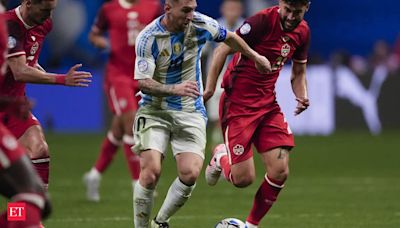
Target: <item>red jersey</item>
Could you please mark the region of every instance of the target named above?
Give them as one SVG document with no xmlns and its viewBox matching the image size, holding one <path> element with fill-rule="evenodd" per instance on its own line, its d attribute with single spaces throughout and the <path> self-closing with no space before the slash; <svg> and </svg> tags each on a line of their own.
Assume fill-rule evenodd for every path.
<svg viewBox="0 0 400 228">
<path fill-rule="evenodd" d="M 47 19 L 43 24 L 32 27 L 26 24 L 21 17 L 20 8 L 18 7 L 12 10 L 8 11 L 4 15 L 9 34 L 8 39 L 8 53 L 7 58 L 15 57 L 22 55 L 26 55 L 26 59 L 27 65 L 33 67 L 37 64 L 41 48 L 46 35 L 52 30 L 52 23 L 51 19 Z M 5 76 L 0 78 L 0 95 L 13 96 L 25 96 L 25 82 L 16 82 L 10 68 L 7 68 Z"/>
<path fill-rule="evenodd" d="M 244 24 L 235 32 L 245 40 L 248 45 L 261 55 L 265 56 L 270 61 L 273 72 L 264 75 L 256 70 L 254 62 L 246 57 L 236 53 L 231 61 L 223 78 L 222 86 L 225 90 L 226 95 L 231 102 L 237 103 L 245 106 L 257 108 L 270 106 L 272 104 L 276 104 L 275 86 L 279 73 L 285 62 L 289 59 L 300 62 L 307 62 L 307 52 L 309 44 L 310 34 L 309 28 L 305 20 L 301 21 L 297 27 L 292 31 L 283 31 L 280 18 L 278 11 L 279 7 L 272 7 L 263 10 L 251 17 L 247 19 Z"/>
<path fill-rule="evenodd" d="M 142 0 L 132 5 L 123 0 L 113 0 L 113 1 L 106 3 L 101 7 L 94 24 L 94 29 L 98 29 L 102 32 L 108 32 L 110 41 L 111 51 L 107 67 L 106 80 L 111 81 L 132 81 L 134 77 L 135 53 L 135 44 L 136 38 L 139 33 L 144 27 L 161 14 L 161 6 L 159 0 Z"/>
</svg>

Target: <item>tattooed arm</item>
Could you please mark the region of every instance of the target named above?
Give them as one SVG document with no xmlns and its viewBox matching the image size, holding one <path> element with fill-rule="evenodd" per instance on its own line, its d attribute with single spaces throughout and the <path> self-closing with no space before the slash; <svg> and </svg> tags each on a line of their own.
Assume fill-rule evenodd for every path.
<svg viewBox="0 0 400 228">
<path fill-rule="evenodd" d="M 149 78 L 144 79 L 138 80 L 139 82 L 139 87 L 143 93 L 149 94 L 154 96 L 161 97 L 174 95 L 181 96 L 189 96 L 193 98 L 197 98 L 200 94 L 197 85 L 198 84 L 194 81 L 186 81 L 182 83 L 178 84 L 166 85 L 158 82 L 153 79 Z"/>
</svg>

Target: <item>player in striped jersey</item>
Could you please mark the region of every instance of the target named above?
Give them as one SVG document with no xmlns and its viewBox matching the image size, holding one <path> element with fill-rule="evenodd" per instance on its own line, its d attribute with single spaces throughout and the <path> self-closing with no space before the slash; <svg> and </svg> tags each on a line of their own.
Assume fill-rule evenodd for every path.
<svg viewBox="0 0 400 228">
<path fill-rule="evenodd" d="M 164 8 L 165 14 L 155 20 L 141 31 L 136 41 L 135 79 L 139 80 L 139 87 L 142 93 L 142 98 L 139 103 L 140 107 L 136 115 L 134 129 L 135 145 L 132 149 L 140 154 L 141 170 L 139 181 L 135 186 L 134 195 L 134 217 L 135 227 L 148 227 L 149 219 L 153 203 L 153 193 L 161 172 L 161 164 L 169 142 L 171 144 L 177 167 L 178 176 L 172 184 L 161 208 L 156 217 L 152 222 L 152 227 L 169 227 L 168 222 L 170 218 L 190 197 L 203 164 L 206 139 L 205 133 L 207 118 L 202 96 L 202 86 L 200 66 L 200 57 L 202 48 L 207 41 L 224 42 L 234 50 L 238 51 L 254 61 L 257 69 L 263 72 L 271 70 L 269 61 L 254 51 L 237 35 L 228 31 L 215 20 L 195 11 L 198 3 L 194 0 L 166 0 Z"/>
</svg>

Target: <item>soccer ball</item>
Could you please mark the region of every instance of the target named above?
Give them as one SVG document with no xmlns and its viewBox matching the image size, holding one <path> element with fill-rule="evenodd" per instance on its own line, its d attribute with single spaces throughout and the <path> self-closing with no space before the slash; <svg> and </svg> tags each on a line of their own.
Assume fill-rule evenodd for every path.
<svg viewBox="0 0 400 228">
<path fill-rule="evenodd" d="M 247 228 L 247 225 L 246 227 L 245 223 L 238 219 L 234 218 L 225 218 L 216 224 L 215 228 Z"/>
</svg>

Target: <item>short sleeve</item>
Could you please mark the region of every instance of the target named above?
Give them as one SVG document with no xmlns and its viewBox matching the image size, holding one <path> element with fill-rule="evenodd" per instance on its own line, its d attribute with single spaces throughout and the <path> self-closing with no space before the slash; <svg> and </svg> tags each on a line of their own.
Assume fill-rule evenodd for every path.
<svg viewBox="0 0 400 228">
<path fill-rule="evenodd" d="M 258 43 L 269 28 L 268 27 L 269 23 L 267 23 L 267 15 L 261 12 L 264 12 L 262 11 L 253 16 L 246 19 L 242 25 L 236 30 L 236 34 L 240 36 L 243 40 L 245 40 L 248 45 L 252 47 L 254 44 Z"/>
<path fill-rule="evenodd" d="M 293 61 L 301 63 L 307 63 L 308 51 L 310 44 L 310 31 L 307 26 L 307 28 L 304 33 L 305 33 L 303 37 L 304 37 L 303 40 L 304 40 L 302 44 L 299 48 L 297 48 L 293 55 Z"/>
<path fill-rule="evenodd" d="M 105 5 L 103 5 L 98 12 L 95 19 L 92 29 L 98 29 L 100 31 L 106 31 L 108 28 L 108 23 L 106 14 L 106 10 L 104 6 Z"/>
<path fill-rule="evenodd" d="M 18 26 L 20 26 L 16 21 L 8 20 L 7 23 L 8 34 L 9 34 L 7 43 L 8 49 L 8 54 L 6 57 L 8 58 L 21 55 L 25 55 L 24 45 L 23 47 L 24 35 L 23 30 Z"/>
<path fill-rule="evenodd" d="M 196 12 L 194 17 L 194 21 L 197 25 L 202 27 L 210 33 L 211 35 L 209 40 L 211 40 L 217 42 L 224 42 L 227 36 L 227 29 L 216 21 L 216 20 L 210 17 L 200 13 Z"/>
<path fill-rule="evenodd" d="M 154 45 L 156 45 L 155 41 L 155 37 L 148 33 L 145 32 L 148 30 L 143 30 L 138 36 L 136 40 L 136 44 L 135 51 L 136 52 L 135 69 L 134 78 L 138 80 L 143 79 L 149 78 L 153 78 L 156 66 L 155 58 L 156 54 L 154 51 Z"/>
</svg>

